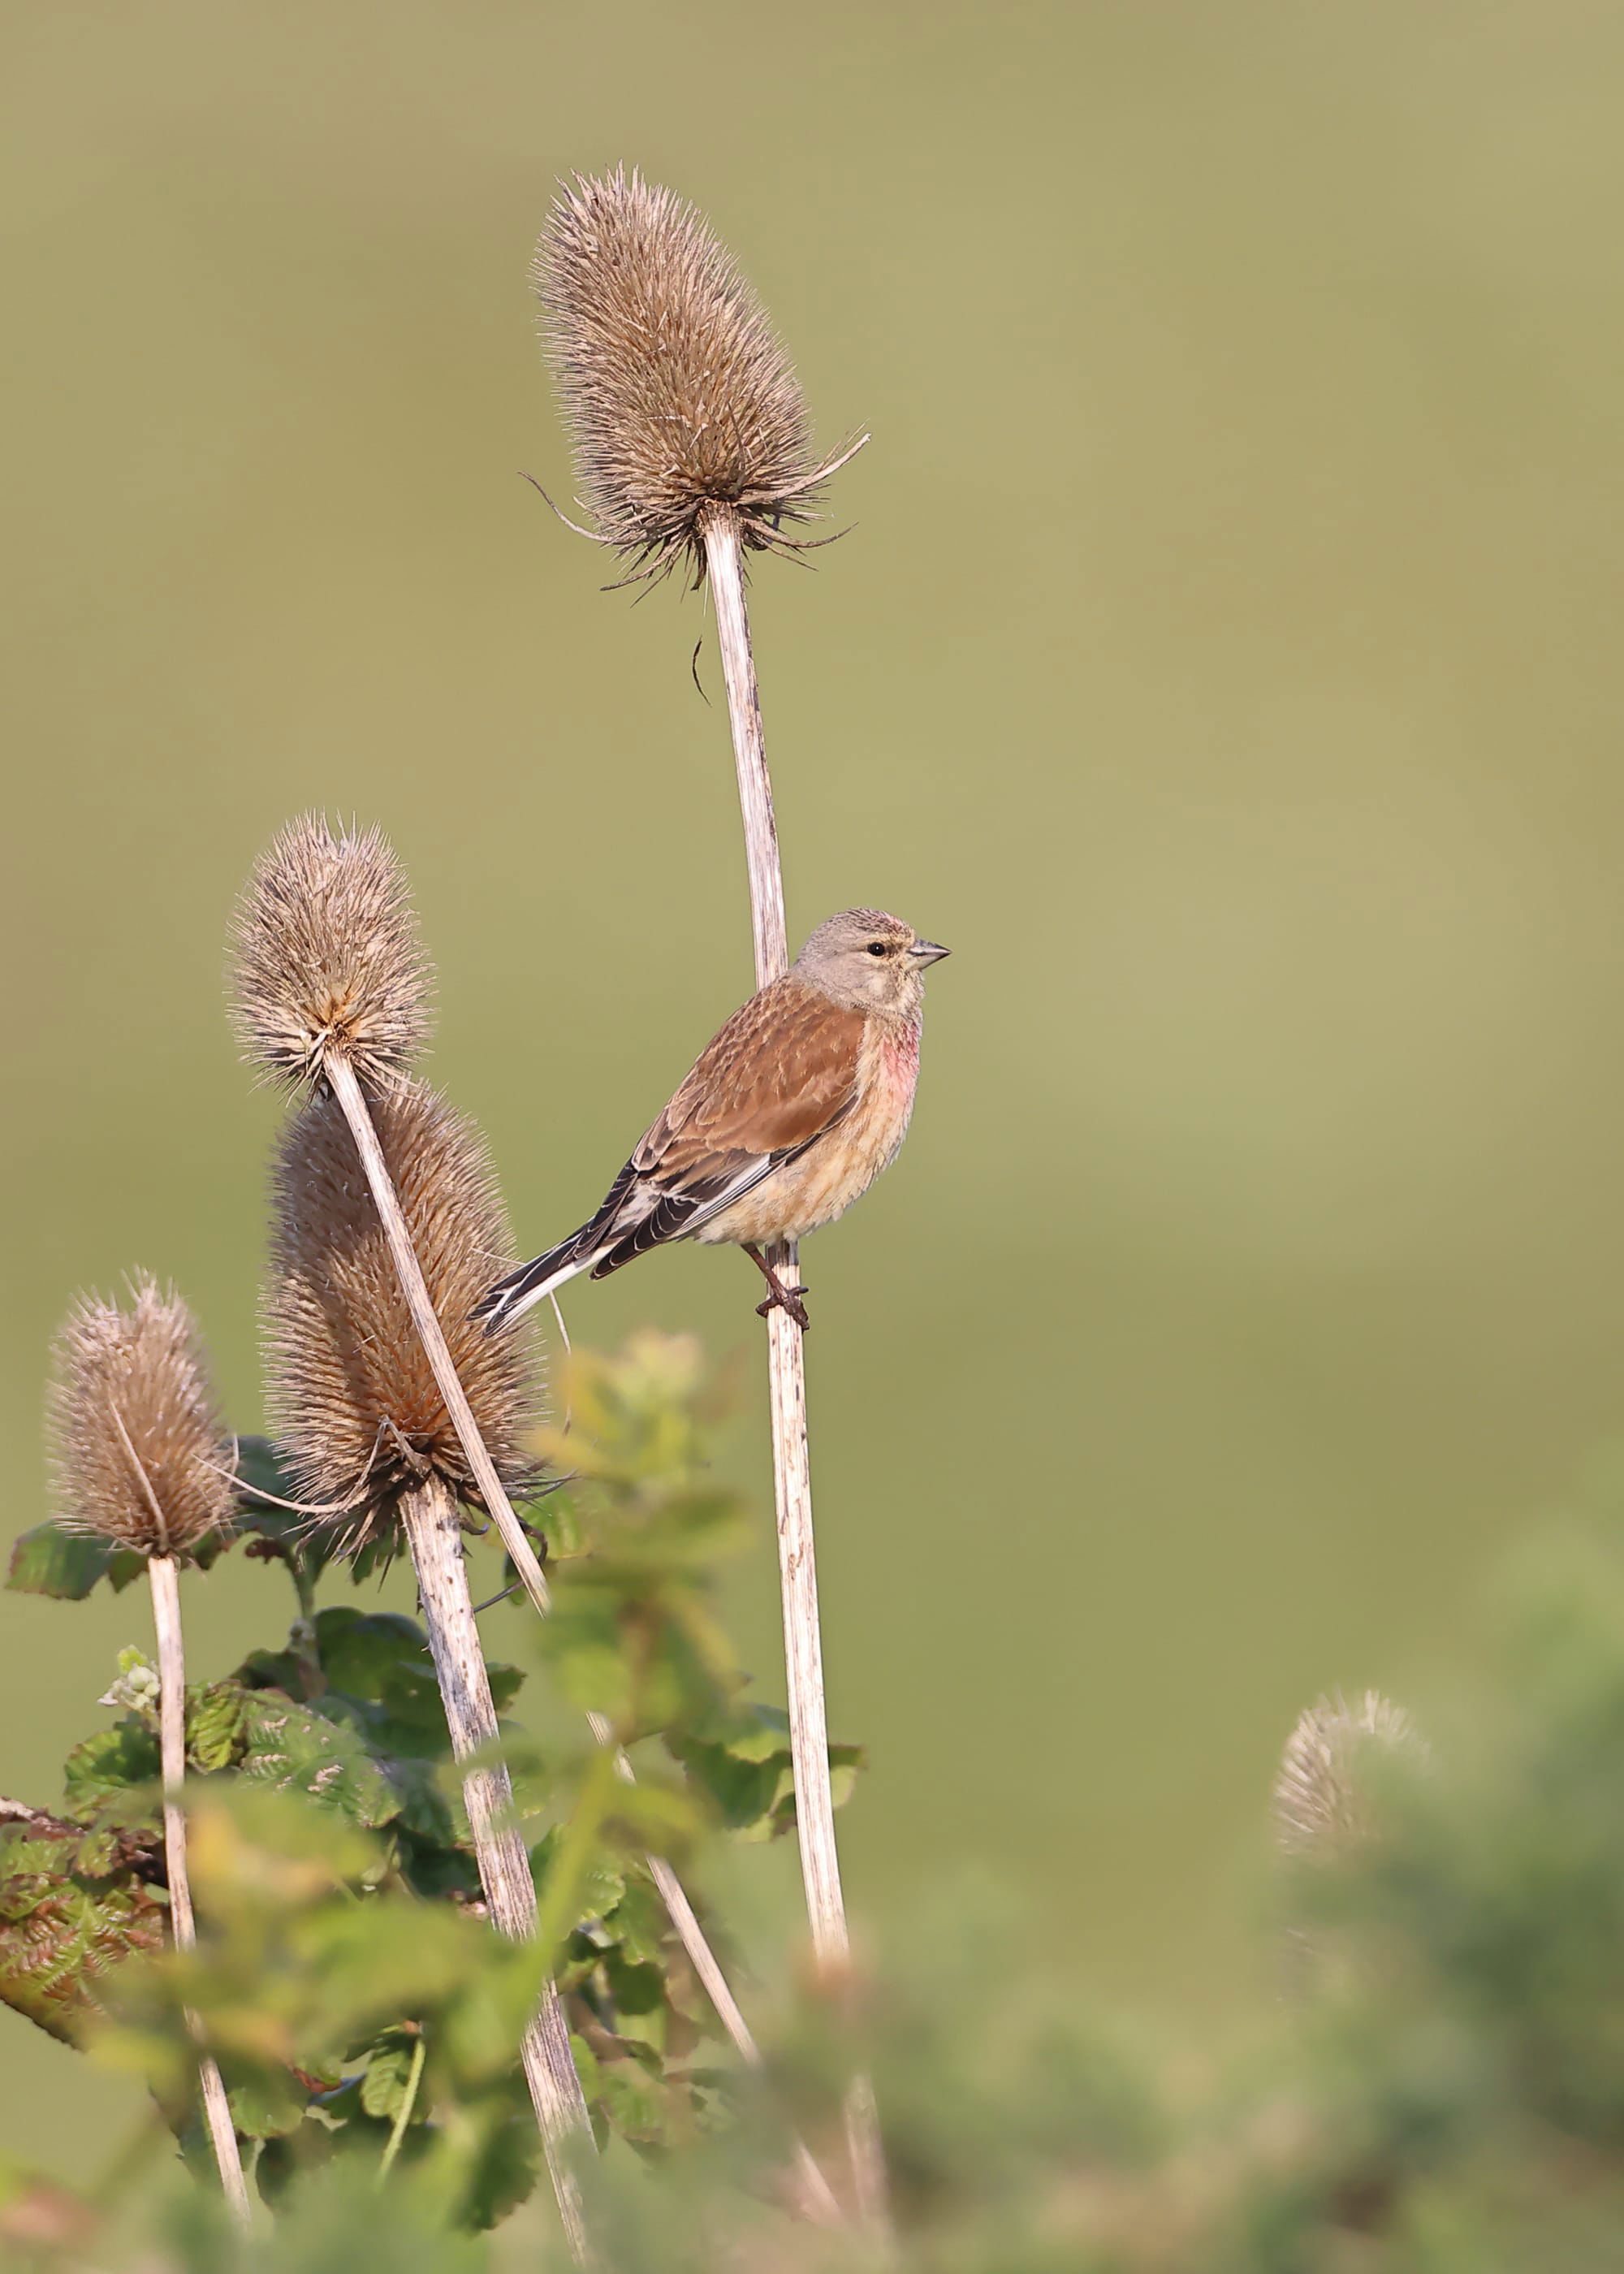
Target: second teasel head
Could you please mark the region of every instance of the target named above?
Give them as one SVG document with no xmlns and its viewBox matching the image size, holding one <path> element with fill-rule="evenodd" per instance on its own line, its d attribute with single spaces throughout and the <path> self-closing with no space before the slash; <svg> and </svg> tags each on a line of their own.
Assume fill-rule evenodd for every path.
<svg viewBox="0 0 1624 2274">
<path fill-rule="evenodd" d="M 126 1307 L 91 1294 L 79 1299 L 57 1338 L 48 1414 L 49 1457 L 58 1520 L 66 1530 L 91 1533 L 141 1555 L 185 1558 L 230 1525 L 236 1503 L 230 1450 L 206 1373 L 196 1322 L 179 1297 L 145 1275 L 136 1279 Z"/>
<path fill-rule="evenodd" d="M 478 1500 L 475 1482 L 417 1335 L 347 1122 L 334 1099 L 314 1096 L 288 1128 L 275 1164 L 272 1249 L 264 1314 L 270 1419 L 304 1500 L 326 1507 L 347 1504 L 332 1520 L 355 1548 L 388 1535 L 401 1494 L 436 1476 L 464 1503 Z M 500 1477 L 511 1491 L 523 1491 L 534 1476 L 524 1442 L 538 1413 L 538 1382 L 530 1346 L 523 1337 L 492 1337 L 469 1316 L 481 1293 L 516 1260 L 488 1150 L 478 1130 L 422 1081 L 402 1081 L 379 1095 L 372 1108 L 380 1145 L 458 1374 Z"/>
<path fill-rule="evenodd" d="M 387 841 L 376 828 L 334 832 L 320 815 L 307 815 L 284 827 L 256 865 L 237 911 L 233 930 L 232 1012 L 245 1057 L 269 1076 L 294 1085 L 319 1081 L 328 1056 L 343 1056 L 365 1088 L 375 1093 L 410 1073 L 428 1036 L 430 973 L 402 869 Z"/>
</svg>

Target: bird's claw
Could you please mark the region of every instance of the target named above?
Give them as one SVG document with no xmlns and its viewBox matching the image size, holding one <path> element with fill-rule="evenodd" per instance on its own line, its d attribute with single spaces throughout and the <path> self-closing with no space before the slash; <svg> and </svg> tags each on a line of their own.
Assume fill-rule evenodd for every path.
<svg viewBox="0 0 1624 2274">
<path fill-rule="evenodd" d="M 764 1319 L 776 1308 L 782 1308 L 803 1333 L 809 1331 L 809 1317 L 801 1299 L 808 1291 L 805 1286 L 799 1285 L 793 1288 L 778 1288 L 756 1307 L 757 1315 Z"/>
</svg>

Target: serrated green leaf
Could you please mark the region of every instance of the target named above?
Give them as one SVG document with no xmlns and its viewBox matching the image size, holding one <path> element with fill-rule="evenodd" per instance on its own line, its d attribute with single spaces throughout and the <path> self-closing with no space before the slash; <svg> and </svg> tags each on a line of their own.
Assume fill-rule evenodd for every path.
<svg viewBox="0 0 1624 2274">
<path fill-rule="evenodd" d="M 539 2169 L 539 2139 L 536 2125 L 527 2113 L 511 2116 L 493 2126 L 478 2149 L 470 2166 L 461 2211 L 462 2220 L 477 2232 L 488 2231 L 525 2201 L 536 2187 Z"/>
<path fill-rule="evenodd" d="M 186 1721 L 187 1753 L 189 1763 L 202 1773 L 212 1773 L 228 1766 L 236 1758 L 243 1731 L 244 1703 L 247 1694 L 238 1683 L 229 1680 L 188 1694 Z"/>
<path fill-rule="evenodd" d="M 284 1790 L 302 1792 L 366 1828 L 379 1828 L 400 1814 L 401 1797 L 354 1730 L 274 1690 L 244 1693 L 241 1724 L 244 1750 L 241 1773 L 245 1780 Z"/>
<path fill-rule="evenodd" d="M 100 2010 L 102 1978 L 126 1957 L 162 1948 L 169 1915 L 166 1901 L 120 1855 L 117 1839 L 82 1838 L 76 1827 L 56 1825 L 51 1819 L 26 1819 L 0 1826 L 0 2000 L 59 2039 L 77 2043 L 86 2022 Z"/>
<path fill-rule="evenodd" d="M 106 1541 L 94 1535 L 69 1532 L 53 1522 L 45 1522 L 21 1534 L 13 1544 L 5 1585 L 8 1591 L 38 1594 L 63 1600 L 82 1600 L 109 1571 L 114 1554 Z"/>
<path fill-rule="evenodd" d="M 660 1963 L 671 1930 L 670 1917 L 658 1894 L 639 1865 L 628 1871 L 624 1893 L 619 1903 L 604 1917 L 604 1926 L 630 1962 Z"/>
<path fill-rule="evenodd" d="M 670 2135 L 670 2120 L 667 2098 L 661 2088 L 634 2059 L 600 2063 L 600 2098 L 615 2132 L 635 2145 L 649 2147 L 665 2144 Z"/>
<path fill-rule="evenodd" d="M 742 1839 L 753 1841 L 778 1836 L 794 1826 L 795 1810 L 792 1758 L 787 1736 L 787 1719 L 771 1708 L 753 1706 L 723 1743 L 703 1743 L 690 1737 L 668 1737 L 671 1751 L 716 1807 L 725 1827 Z M 832 1744 L 829 1748 L 831 1790 L 837 1808 L 849 1797 L 867 1758 L 861 1746 Z"/>
<path fill-rule="evenodd" d="M 625 1880 L 620 1871 L 601 1856 L 591 1862 L 578 1890 L 575 1916 L 565 1923 L 567 1931 L 601 1917 L 619 1906 L 625 1894 Z M 554 1826 L 531 1849 L 531 1861 L 539 1899 L 544 1900 L 563 1836 L 561 1827 Z"/>
<path fill-rule="evenodd" d="M 88 1812 L 100 1803 L 135 1788 L 154 1784 L 161 1775 L 158 1733 L 140 1717 L 125 1715 L 110 1728 L 96 1733 L 72 1749 L 64 1766 L 64 1790 L 70 1806 L 77 1812 Z"/>
<path fill-rule="evenodd" d="M 722 1745 L 673 1740 L 670 1748 L 714 1806 L 725 1828 L 745 1839 L 762 1839 L 773 1835 L 775 1811 L 793 1770 L 787 1746 L 758 1759 L 745 1758 Z"/>
</svg>

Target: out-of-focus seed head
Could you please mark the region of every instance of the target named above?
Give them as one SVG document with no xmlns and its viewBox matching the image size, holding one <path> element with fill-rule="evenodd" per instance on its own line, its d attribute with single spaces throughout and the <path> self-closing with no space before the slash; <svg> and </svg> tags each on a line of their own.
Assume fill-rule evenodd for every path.
<svg viewBox="0 0 1624 2274">
<path fill-rule="evenodd" d="M 698 211 L 665 189 L 618 168 L 605 177 L 575 177 L 556 199 L 537 251 L 531 277 L 542 305 L 544 336 L 560 391 L 583 501 L 604 538 L 646 575 L 663 575 L 686 558 L 702 576 L 705 517 L 720 511 L 733 516 L 747 547 L 783 546 L 783 524 L 804 518 L 831 464 L 819 465 L 814 454 L 809 414 L 789 360 L 754 291 Z"/>
<path fill-rule="evenodd" d="M 270 1414 L 304 1501 L 351 1505 L 334 1520 L 356 1548 L 390 1529 L 399 1494 L 435 1473 L 463 1501 L 477 1500 L 477 1488 L 417 1337 L 348 1125 L 335 1100 L 315 1097 L 289 1126 L 275 1167 L 272 1259 L 264 1308 Z M 437 1313 L 477 1421 L 503 1483 L 522 1488 L 533 1471 L 523 1442 L 535 1417 L 538 1384 L 524 1337 L 489 1337 L 468 1314 L 491 1282 L 513 1266 L 515 1251 L 482 1135 L 425 1084 L 402 1081 L 378 1096 L 372 1109 L 380 1141 Z"/>
<path fill-rule="evenodd" d="M 1367 1690 L 1355 1707 L 1337 1695 L 1320 1699 L 1302 1714 L 1285 1747 L 1274 1792 L 1274 1813 L 1280 1846 L 1289 1855 L 1328 1859 L 1354 1849 L 1370 1836 L 1373 1827 L 1371 1771 L 1385 1756 L 1421 1748 L 1410 1716 L 1377 1691 Z"/>
<path fill-rule="evenodd" d="M 48 1413 L 50 1463 L 58 1519 L 67 1529 L 92 1532 L 145 1555 L 185 1556 L 230 1520 L 235 1502 L 228 1442 L 206 1374 L 195 1322 L 181 1299 L 143 1275 L 134 1282 L 130 1306 L 123 1309 L 93 1294 L 79 1299 L 57 1339 Z"/>
<path fill-rule="evenodd" d="M 246 1057 L 269 1074 L 296 1083 L 318 1080 L 328 1055 L 346 1056 L 365 1086 L 374 1092 L 407 1073 L 427 1036 L 429 971 L 401 865 L 378 829 L 332 832 L 323 817 L 310 814 L 284 828 L 256 866 L 237 910 L 234 929 L 234 1019 Z"/>
</svg>

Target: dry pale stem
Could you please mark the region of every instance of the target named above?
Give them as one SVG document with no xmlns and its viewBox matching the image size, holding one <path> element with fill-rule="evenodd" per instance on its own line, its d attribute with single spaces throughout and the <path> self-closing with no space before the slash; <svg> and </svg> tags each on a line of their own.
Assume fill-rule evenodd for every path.
<svg viewBox="0 0 1624 2274">
<path fill-rule="evenodd" d="M 841 1888 L 831 1780 L 816 1580 L 801 1330 L 783 1308 L 768 1312 L 771 1412 L 788 1704 L 800 1851 L 813 1946 L 821 1974 L 834 1989 L 844 1988 L 849 1975 L 849 1943 Z M 706 566 L 715 607 L 746 842 L 758 986 L 779 976 L 789 968 L 780 862 L 744 587 L 742 553 L 737 523 L 729 512 L 718 508 L 704 525 Z M 858 2076 L 848 2091 L 845 2114 L 854 2191 L 861 2217 L 880 2227 L 887 2221 L 886 2177 L 875 2103 L 868 2078 Z M 768 1254 L 774 1269 L 794 1284 L 796 1246 L 780 1242 Z"/>
<path fill-rule="evenodd" d="M 177 1948 L 191 1952 L 197 1943 L 188 1867 L 186 1823 L 183 1796 L 185 1763 L 184 1653 L 177 1562 L 171 1556 L 151 1556 L 148 1566 L 159 1663 L 161 1758 L 166 1860 L 173 1938 Z M 239 2150 L 220 2069 L 212 2056 L 201 2052 L 198 2063 L 206 2120 L 225 2196 L 234 2219 L 245 2231 L 250 2224 L 250 2207 Z M 187 2022 L 194 2037 L 200 2034 L 196 2018 L 188 2013 Z"/>
<path fill-rule="evenodd" d="M 438 1320 L 364 1094 L 349 1062 L 335 1057 L 324 1070 L 352 1133 L 416 1327 L 485 1506 L 535 1607 L 543 1617 L 551 1612 L 551 1593 L 530 1539 L 521 1525 L 476 1422 Z M 741 2057 L 759 2072 L 763 2058 L 673 1871 L 663 1859 L 650 1857 L 650 1870 L 680 1939 Z M 838 2216 L 838 2205 L 808 2152 L 798 2144 L 795 2160 L 807 2214 L 824 2223 Z M 587 1716 L 596 1743 L 612 1743 L 613 1732 L 602 1715 Z M 631 1766 L 621 1754 L 617 1764 L 620 1773 L 633 1781 Z M 580 2097 L 572 2062 L 570 2076 L 577 2103 Z M 586 2123 L 583 2102 L 577 2124 Z"/>
<path fill-rule="evenodd" d="M 450 1490 L 436 1477 L 402 1496 L 400 1508 L 455 1758 L 461 1761 L 497 1741 L 498 1723 L 464 1566 L 460 1516 Z M 553 2187 L 572 2251 L 581 2262 L 588 2256 L 578 2188 L 570 2159 L 570 2146 L 590 2135 L 556 1986 L 549 1981 L 522 2044 L 523 2065 L 545 2142 Z M 498 1763 L 472 1769 L 463 1778 L 463 1793 L 482 1882 L 492 1916 L 501 1932 L 515 1942 L 534 1939 L 538 1915 L 528 1852 L 513 1818 L 513 1796 L 507 1770 Z"/>
</svg>

